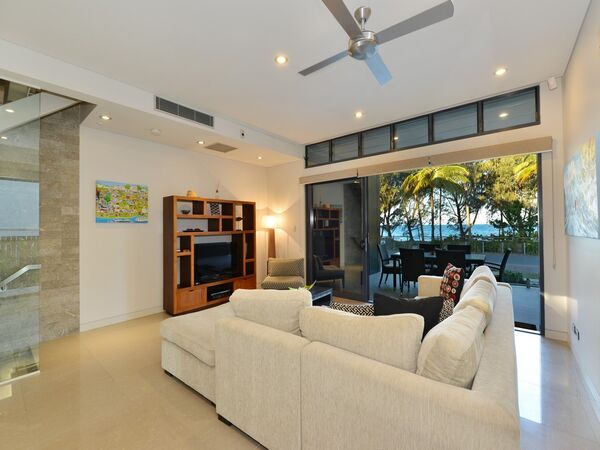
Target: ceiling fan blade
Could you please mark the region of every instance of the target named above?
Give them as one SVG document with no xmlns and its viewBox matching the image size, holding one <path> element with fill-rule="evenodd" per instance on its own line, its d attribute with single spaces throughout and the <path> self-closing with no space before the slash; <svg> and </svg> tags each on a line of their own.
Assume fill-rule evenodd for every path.
<svg viewBox="0 0 600 450">
<path fill-rule="evenodd" d="M 348 55 L 348 51 L 343 51 L 339 53 L 324 60 L 305 69 L 298 73 L 304 76 L 308 75 L 329 65 L 343 58 Z"/>
<path fill-rule="evenodd" d="M 385 29 L 376 34 L 378 43 L 381 44 L 434 24 L 452 17 L 454 13 L 454 6 L 451 0 L 449 0 L 432 8 Z"/>
<path fill-rule="evenodd" d="M 343 2 L 343 0 L 322 0 L 325 5 L 336 19 L 338 22 L 346 32 L 351 39 L 361 34 L 361 30 L 358 24 L 355 20 L 352 15 Z"/>
<path fill-rule="evenodd" d="M 378 53 L 377 53 L 369 58 L 365 60 L 369 68 L 381 86 L 385 84 L 393 78 L 387 67 Z"/>
</svg>

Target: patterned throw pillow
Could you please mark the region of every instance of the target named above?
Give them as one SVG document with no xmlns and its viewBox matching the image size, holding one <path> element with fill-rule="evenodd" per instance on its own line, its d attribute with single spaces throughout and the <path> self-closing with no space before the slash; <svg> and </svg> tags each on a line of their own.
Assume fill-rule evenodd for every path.
<svg viewBox="0 0 600 450">
<path fill-rule="evenodd" d="M 454 307 L 458 302 L 460 298 L 460 294 L 464 283 L 464 269 L 462 268 L 456 267 L 449 263 L 444 272 L 440 287 L 440 295 L 444 300 L 444 301 L 440 315 L 440 322 L 452 315 Z"/>
<path fill-rule="evenodd" d="M 351 313 L 356 315 L 367 316 L 374 316 L 374 305 L 370 303 L 361 303 L 363 304 L 355 303 L 351 304 L 347 303 L 339 302 L 332 300 L 330 304 L 331 309 L 339 310 Z"/>
</svg>

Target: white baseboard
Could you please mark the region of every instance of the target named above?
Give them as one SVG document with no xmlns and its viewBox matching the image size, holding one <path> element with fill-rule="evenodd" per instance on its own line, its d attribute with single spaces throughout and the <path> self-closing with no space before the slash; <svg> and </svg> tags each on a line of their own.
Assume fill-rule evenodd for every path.
<svg viewBox="0 0 600 450">
<path fill-rule="evenodd" d="M 569 337 L 567 332 L 551 330 L 547 329 L 545 331 L 545 337 L 550 339 L 562 341 L 567 342 L 569 341 Z"/>
<path fill-rule="evenodd" d="M 107 318 L 84 323 L 80 323 L 80 332 L 88 331 L 94 329 L 103 327 L 139 318 L 150 315 L 159 313 L 164 311 L 162 306 L 158 306 L 120 315 Z"/>
<path fill-rule="evenodd" d="M 596 416 L 597 421 L 600 422 L 600 395 L 591 381 L 587 375 L 585 374 L 576 358 L 574 353 L 573 353 L 576 364 L 577 371 L 582 379 L 584 386 L 589 396 L 590 402 Z"/>
</svg>

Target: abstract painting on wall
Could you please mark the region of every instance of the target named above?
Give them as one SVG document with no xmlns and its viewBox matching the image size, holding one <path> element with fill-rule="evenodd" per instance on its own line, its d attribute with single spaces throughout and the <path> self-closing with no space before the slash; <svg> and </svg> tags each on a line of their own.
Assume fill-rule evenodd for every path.
<svg viewBox="0 0 600 450">
<path fill-rule="evenodd" d="M 600 239 L 600 222 L 599 218 L 600 202 L 600 160 L 597 154 L 600 144 L 600 133 L 585 142 L 565 166 L 564 173 L 565 213 L 565 223 L 566 233 L 571 236 L 586 237 Z"/>
<path fill-rule="evenodd" d="M 105 181 L 96 181 L 96 223 L 148 223 L 148 187 L 143 185 L 128 183 L 124 183 Z"/>
</svg>

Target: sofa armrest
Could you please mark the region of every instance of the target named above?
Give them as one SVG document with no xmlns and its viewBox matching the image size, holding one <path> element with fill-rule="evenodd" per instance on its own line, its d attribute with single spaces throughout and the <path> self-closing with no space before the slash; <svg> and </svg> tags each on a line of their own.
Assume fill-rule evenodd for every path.
<svg viewBox="0 0 600 450">
<path fill-rule="evenodd" d="M 389 366 L 325 344 L 313 342 L 302 350 L 302 450 L 333 449 L 358 450 L 404 448 L 466 449 L 473 448 L 518 449 L 520 444 L 519 417 L 484 392 L 479 392 L 437 382 L 406 371 Z"/>
<path fill-rule="evenodd" d="M 301 350 L 310 342 L 299 336 L 235 317 L 218 320 L 216 327 L 215 367 L 216 391 L 216 412 L 269 449 L 278 449 L 301 450 L 300 434 L 300 407 Z"/>
<path fill-rule="evenodd" d="M 422 275 L 418 277 L 418 297 L 425 297 L 440 296 L 440 285 L 443 277 L 438 276 L 434 276 Z"/>
</svg>

